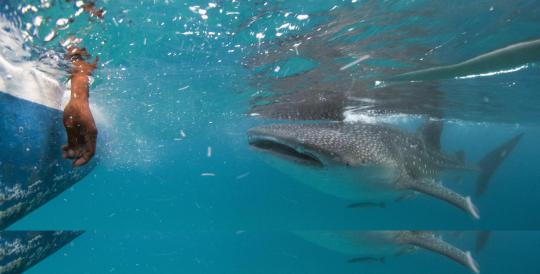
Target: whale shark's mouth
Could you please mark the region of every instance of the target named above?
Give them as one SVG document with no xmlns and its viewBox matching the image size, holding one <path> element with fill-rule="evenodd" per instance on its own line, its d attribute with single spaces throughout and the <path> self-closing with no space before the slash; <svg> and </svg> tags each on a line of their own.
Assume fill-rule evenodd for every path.
<svg viewBox="0 0 540 274">
<path fill-rule="evenodd" d="M 277 156 L 296 163 L 308 166 L 320 168 L 324 167 L 323 162 L 316 156 L 308 152 L 302 151 L 288 144 L 284 143 L 272 138 L 256 137 L 252 137 L 249 141 L 250 145 L 255 148 L 262 151 L 271 153 Z"/>
</svg>

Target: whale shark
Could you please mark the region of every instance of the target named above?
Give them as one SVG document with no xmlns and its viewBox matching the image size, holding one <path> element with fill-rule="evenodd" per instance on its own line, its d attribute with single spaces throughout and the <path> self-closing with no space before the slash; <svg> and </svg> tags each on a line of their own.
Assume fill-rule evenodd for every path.
<svg viewBox="0 0 540 274">
<path fill-rule="evenodd" d="M 442 130 L 442 120 L 428 121 L 416 134 L 385 124 L 348 123 L 338 122 L 272 124 L 259 126 L 248 130 L 248 141 L 252 148 L 269 156 L 265 159 L 274 167 L 323 192 L 351 201 L 356 204 L 377 203 L 407 198 L 418 192 L 423 193 L 450 204 L 468 213 L 476 219 L 480 218 L 479 212 L 469 196 L 463 196 L 444 185 L 439 179 L 445 171 L 457 171 L 474 172 L 479 174 L 477 184 L 481 193 L 487 186 L 489 180 L 497 168 L 510 153 L 519 141 L 523 134 L 518 135 L 489 153 L 477 163 L 465 163 L 464 153 L 449 154 L 442 151 L 440 141 Z"/>
<path fill-rule="evenodd" d="M 385 262 L 385 258 L 409 254 L 421 249 L 427 250 L 444 256 L 466 267 L 475 273 L 480 273 L 478 262 L 476 262 L 469 251 L 464 251 L 443 240 L 441 236 L 434 232 L 422 231 L 296 231 L 293 233 L 304 239 L 317 245 L 352 257 L 348 262 L 353 263 L 375 261 Z"/>
</svg>

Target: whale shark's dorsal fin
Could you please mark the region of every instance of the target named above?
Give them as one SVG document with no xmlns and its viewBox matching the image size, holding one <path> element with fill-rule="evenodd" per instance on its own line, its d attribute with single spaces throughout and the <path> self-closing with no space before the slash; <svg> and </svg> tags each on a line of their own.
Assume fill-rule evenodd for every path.
<svg viewBox="0 0 540 274">
<path fill-rule="evenodd" d="M 475 273 L 480 273 L 479 267 L 477 263 L 473 258 L 469 251 L 464 251 L 443 240 L 442 238 L 438 237 L 434 234 L 429 232 L 418 232 L 410 231 L 408 232 L 400 233 L 397 240 L 404 244 L 408 244 L 429 250 L 447 257 L 465 266 Z"/>
<path fill-rule="evenodd" d="M 402 183 L 402 187 L 420 192 L 429 195 L 438 199 L 443 200 L 471 214 L 476 220 L 480 218 L 478 210 L 472 202 L 469 196 L 466 197 L 461 195 L 446 187 L 442 183 L 431 180 L 425 179 L 423 180 L 414 180 L 404 183 Z"/>
<path fill-rule="evenodd" d="M 443 120 L 434 120 L 430 119 L 423 124 L 418 130 L 418 134 L 419 134 L 421 138 L 427 146 L 433 149 L 440 150 L 441 148 L 441 141 L 440 143 L 443 127 Z"/>
</svg>

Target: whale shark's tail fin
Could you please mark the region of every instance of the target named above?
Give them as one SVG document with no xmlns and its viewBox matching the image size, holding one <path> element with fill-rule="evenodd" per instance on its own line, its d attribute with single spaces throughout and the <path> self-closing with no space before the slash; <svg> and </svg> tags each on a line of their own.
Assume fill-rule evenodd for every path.
<svg viewBox="0 0 540 274">
<path fill-rule="evenodd" d="M 478 209 L 476 207 L 472 202 L 470 197 L 463 196 L 444 186 L 442 183 L 431 180 L 421 180 L 417 181 L 413 181 L 405 183 L 402 187 L 413 190 L 429 195 L 438 199 L 443 200 L 461 209 L 468 213 L 476 219 L 480 218 Z"/>
<path fill-rule="evenodd" d="M 429 250 L 447 257 L 465 266 L 475 273 L 480 273 L 479 267 L 477 262 L 473 258 L 469 251 L 464 251 L 458 248 L 438 237 L 434 234 L 429 232 L 418 232 L 410 231 L 412 232 L 407 232 L 400 235 L 399 239 L 403 244 L 408 244 Z"/>
<path fill-rule="evenodd" d="M 496 170 L 512 151 L 523 136 L 523 132 L 493 150 L 484 156 L 484 158 L 479 161 L 477 165 L 478 165 L 480 169 L 480 173 L 477 180 L 476 185 L 476 196 L 478 197 L 484 193 L 488 186 L 490 179 Z"/>
</svg>

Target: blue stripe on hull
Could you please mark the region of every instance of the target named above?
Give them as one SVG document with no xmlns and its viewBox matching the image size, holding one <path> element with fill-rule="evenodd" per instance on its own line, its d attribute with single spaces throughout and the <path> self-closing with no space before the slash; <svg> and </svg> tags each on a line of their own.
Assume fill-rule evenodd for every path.
<svg viewBox="0 0 540 274">
<path fill-rule="evenodd" d="M 95 166 L 95 160 L 91 161 L 88 165 L 81 168 L 73 169 L 70 161 L 62 159 L 61 146 L 66 143 L 66 139 L 62 121 L 62 112 L 57 110 L 14 97 L 5 93 L 0 92 L 0 220 L 0 229 L 4 229 L 29 213 L 58 195 L 88 174 Z"/>
</svg>

